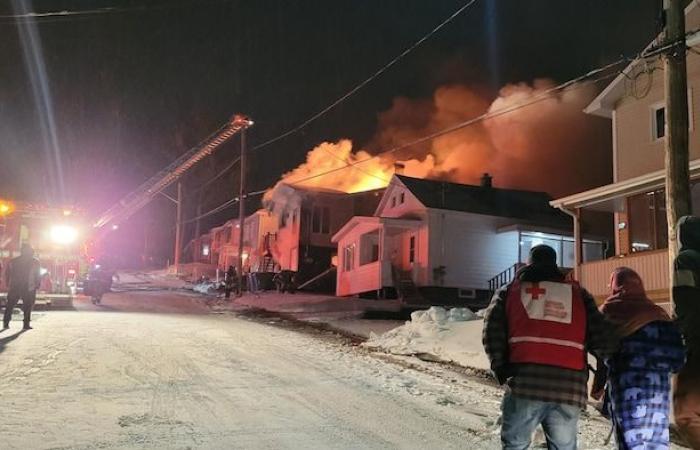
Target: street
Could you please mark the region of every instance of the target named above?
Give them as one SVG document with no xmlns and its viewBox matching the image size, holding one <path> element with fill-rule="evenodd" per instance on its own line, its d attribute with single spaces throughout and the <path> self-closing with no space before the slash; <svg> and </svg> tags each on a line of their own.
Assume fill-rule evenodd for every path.
<svg viewBox="0 0 700 450">
<path fill-rule="evenodd" d="M 100 307 L 79 303 L 75 311 L 37 312 L 33 330 L 22 333 L 17 319 L 0 337 L 1 378 L 4 382 L 3 417 L 0 428 L 4 448 L 45 449 L 137 448 L 141 449 L 232 448 L 499 448 L 496 422 L 500 392 L 488 383 L 440 369 L 425 371 L 386 362 L 361 349 L 324 338 L 229 315 L 209 314 L 203 303 L 180 293 L 156 292 L 109 293 Z M 584 439 L 601 445 L 605 427 L 600 420 L 582 420 Z"/>
<path fill-rule="evenodd" d="M 437 386 L 429 377 L 338 348 L 309 336 L 229 316 L 205 315 L 205 308 L 177 295 L 149 293 L 107 294 L 103 307 L 80 305 L 78 311 L 38 312 L 33 330 L 21 334 L 17 320 L 0 338 L 1 376 L 5 384 L 3 418 L 0 430 L 5 448 L 395 448 L 489 447 L 496 442 L 492 435 L 479 436 L 489 425 L 489 418 L 478 412 L 480 402 L 492 409 L 496 398 L 483 396 L 467 410 L 454 405 L 462 402 L 463 389 Z"/>
</svg>

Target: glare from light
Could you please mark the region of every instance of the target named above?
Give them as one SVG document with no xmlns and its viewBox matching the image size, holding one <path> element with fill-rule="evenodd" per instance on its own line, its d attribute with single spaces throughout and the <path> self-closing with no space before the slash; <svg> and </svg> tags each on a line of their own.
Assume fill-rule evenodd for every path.
<svg viewBox="0 0 700 450">
<path fill-rule="evenodd" d="M 48 269 L 47 269 L 43 267 L 41 267 L 40 270 L 40 276 L 43 276 L 47 274 L 48 273 Z"/>
<path fill-rule="evenodd" d="M 72 213 L 73 212 L 69 209 L 64 209 L 63 211 L 63 215 L 66 216 L 70 216 Z"/>
<path fill-rule="evenodd" d="M 56 244 L 63 245 L 68 245 L 74 243 L 78 237 L 78 233 L 77 229 L 71 226 L 67 225 L 54 225 L 50 230 L 50 237 L 52 241 Z"/>
<path fill-rule="evenodd" d="M 112 230 L 117 230 L 119 227 L 119 225 L 115 224 L 113 225 L 112 226 Z"/>
</svg>

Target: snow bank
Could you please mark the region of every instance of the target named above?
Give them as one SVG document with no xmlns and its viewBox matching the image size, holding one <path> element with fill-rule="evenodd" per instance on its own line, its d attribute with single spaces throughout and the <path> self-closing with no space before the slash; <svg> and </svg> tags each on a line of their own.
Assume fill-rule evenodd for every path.
<svg viewBox="0 0 700 450">
<path fill-rule="evenodd" d="M 213 282 L 204 282 L 196 284 L 192 287 L 193 291 L 203 294 L 216 294 L 218 287 L 217 283 Z"/>
<path fill-rule="evenodd" d="M 453 362 L 462 366 L 488 370 L 489 364 L 483 349 L 481 335 L 482 335 L 483 321 L 467 308 L 454 308 L 448 311 L 440 307 L 431 307 L 430 309 L 413 312 L 410 321 L 399 327 L 380 335 L 371 333 L 369 340 L 363 345 L 373 348 L 381 349 L 392 354 L 407 355 L 425 355 L 440 361 Z"/>
</svg>

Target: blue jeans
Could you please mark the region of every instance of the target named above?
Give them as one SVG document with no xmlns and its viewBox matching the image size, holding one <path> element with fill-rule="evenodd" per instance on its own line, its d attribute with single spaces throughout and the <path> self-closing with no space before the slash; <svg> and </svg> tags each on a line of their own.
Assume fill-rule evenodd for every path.
<svg viewBox="0 0 700 450">
<path fill-rule="evenodd" d="M 542 424 L 547 441 L 547 448 L 551 450 L 575 450 L 577 446 L 578 419 L 580 412 L 580 408 L 576 406 L 557 403 L 532 400 L 514 396 L 509 392 L 504 395 L 502 406 L 502 420 L 501 439 L 504 450 L 523 450 L 528 448 L 533 434 L 538 425 Z"/>
</svg>

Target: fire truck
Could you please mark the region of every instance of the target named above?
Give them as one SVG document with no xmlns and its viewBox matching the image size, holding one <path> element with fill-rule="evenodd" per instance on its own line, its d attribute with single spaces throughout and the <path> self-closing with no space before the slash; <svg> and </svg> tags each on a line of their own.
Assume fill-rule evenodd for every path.
<svg viewBox="0 0 700 450">
<path fill-rule="evenodd" d="M 26 243 L 31 245 L 41 263 L 42 281 L 40 291 L 53 294 L 73 294 L 80 272 L 86 270 L 86 262 L 83 256 L 83 241 L 88 223 L 84 213 L 79 209 L 72 206 L 63 206 L 57 207 L 44 204 L 18 202 L 0 199 L 0 264 L 3 268 L 7 267 L 9 260 L 19 255 L 21 246 Z M 4 276 L 0 282 L 0 291 L 6 291 Z"/>
</svg>

